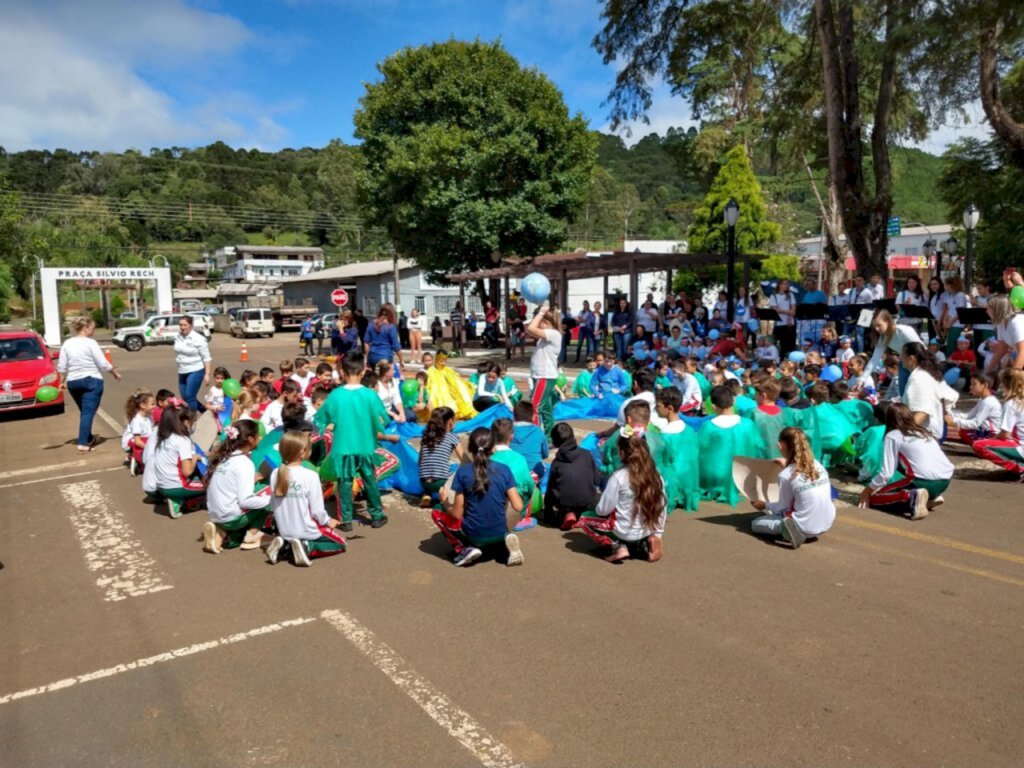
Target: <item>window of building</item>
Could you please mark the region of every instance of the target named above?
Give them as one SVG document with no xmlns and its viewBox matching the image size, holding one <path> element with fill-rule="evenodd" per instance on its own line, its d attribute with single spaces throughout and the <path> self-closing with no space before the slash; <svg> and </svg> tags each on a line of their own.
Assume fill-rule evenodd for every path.
<svg viewBox="0 0 1024 768">
<path fill-rule="evenodd" d="M 426 310 L 426 304 L 424 296 L 414 296 L 414 308 L 422 314 L 425 314 Z"/>
</svg>

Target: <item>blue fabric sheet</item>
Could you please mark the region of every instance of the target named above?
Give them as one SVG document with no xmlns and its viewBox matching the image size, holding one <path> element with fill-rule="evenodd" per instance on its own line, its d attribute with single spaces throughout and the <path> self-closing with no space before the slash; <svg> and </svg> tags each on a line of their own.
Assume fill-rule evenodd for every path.
<svg viewBox="0 0 1024 768">
<path fill-rule="evenodd" d="M 568 400 L 560 402 L 554 407 L 554 420 L 561 421 L 591 419 L 615 419 L 621 406 L 626 399 L 620 395 L 607 395 L 602 398 L 581 398 Z"/>
<path fill-rule="evenodd" d="M 471 419 L 455 422 L 454 433 L 462 434 L 471 432 L 478 427 L 490 427 L 494 421 L 500 418 L 513 418 L 512 411 L 503 405 L 499 404 L 487 409 Z M 425 430 L 425 425 L 408 422 L 395 425 L 396 433 L 407 440 L 421 438 Z"/>
</svg>

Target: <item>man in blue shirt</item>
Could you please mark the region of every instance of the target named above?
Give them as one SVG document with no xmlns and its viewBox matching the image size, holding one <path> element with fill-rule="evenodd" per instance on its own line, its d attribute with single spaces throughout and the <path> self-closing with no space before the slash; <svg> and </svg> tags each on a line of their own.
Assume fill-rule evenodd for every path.
<svg viewBox="0 0 1024 768">
<path fill-rule="evenodd" d="M 592 376 L 590 389 L 598 399 L 610 394 L 624 394 L 627 390 L 627 381 L 625 373 L 617 364 L 617 359 L 615 355 L 609 354 L 605 356 L 603 364 L 595 370 Z"/>
</svg>

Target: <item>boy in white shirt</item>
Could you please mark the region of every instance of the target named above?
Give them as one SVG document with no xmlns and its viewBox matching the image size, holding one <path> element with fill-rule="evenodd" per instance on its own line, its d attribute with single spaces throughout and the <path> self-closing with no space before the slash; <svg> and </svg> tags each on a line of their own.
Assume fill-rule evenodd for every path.
<svg viewBox="0 0 1024 768">
<path fill-rule="evenodd" d="M 994 376 L 977 370 L 971 377 L 970 394 L 977 399 L 977 403 L 967 415 L 957 411 L 952 411 L 946 414 L 946 425 L 959 430 L 960 439 L 968 445 L 973 445 L 977 440 L 997 434 L 1002 420 L 1002 407 L 992 391 L 995 385 Z"/>
<path fill-rule="evenodd" d="M 283 426 L 282 412 L 285 404 L 302 402 L 302 395 L 299 383 L 292 379 L 286 379 L 282 383 L 280 396 L 268 404 L 260 419 L 268 432 Z"/>
<path fill-rule="evenodd" d="M 300 388 L 300 392 L 305 393 L 316 376 L 314 372 L 310 370 L 310 365 L 308 359 L 301 357 L 297 357 L 294 361 L 294 371 L 289 378 L 299 384 Z"/>
</svg>

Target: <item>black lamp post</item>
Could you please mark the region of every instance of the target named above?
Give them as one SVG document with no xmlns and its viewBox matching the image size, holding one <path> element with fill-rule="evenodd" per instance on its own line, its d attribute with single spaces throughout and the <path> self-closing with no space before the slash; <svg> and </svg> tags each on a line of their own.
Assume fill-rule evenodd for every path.
<svg viewBox="0 0 1024 768">
<path fill-rule="evenodd" d="M 930 236 L 922 245 L 922 251 L 930 266 L 931 258 L 936 255 L 936 243 Z M 935 271 L 935 276 L 939 277 L 939 269 L 938 262 L 936 262 Z"/>
<path fill-rule="evenodd" d="M 951 236 L 940 244 L 941 253 L 946 257 L 947 263 L 954 258 L 957 252 L 959 243 L 955 237 Z M 937 277 L 941 280 L 941 273 L 937 272 Z"/>
<path fill-rule="evenodd" d="M 974 275 L 973 264 L 975 237 L 975 229 L 980 218 L 980 212 L 973 202 L 966 207 L 963 213 L 963 223 L 967 231 L 967 248 L 964 273 L 965 289 L 969 295 L 973 285 L 973 279 Z"/>
<path fill-rule="evenodd" d="M 735 232 L 741 208 L 735 199 L 731 197 L 724 210 L 724 220 L 728 228 L 727 265 L 727 319 L 730 324 L 734 321 L 735 293 L 735 271 L 736 245 Z"/>
</svg>

